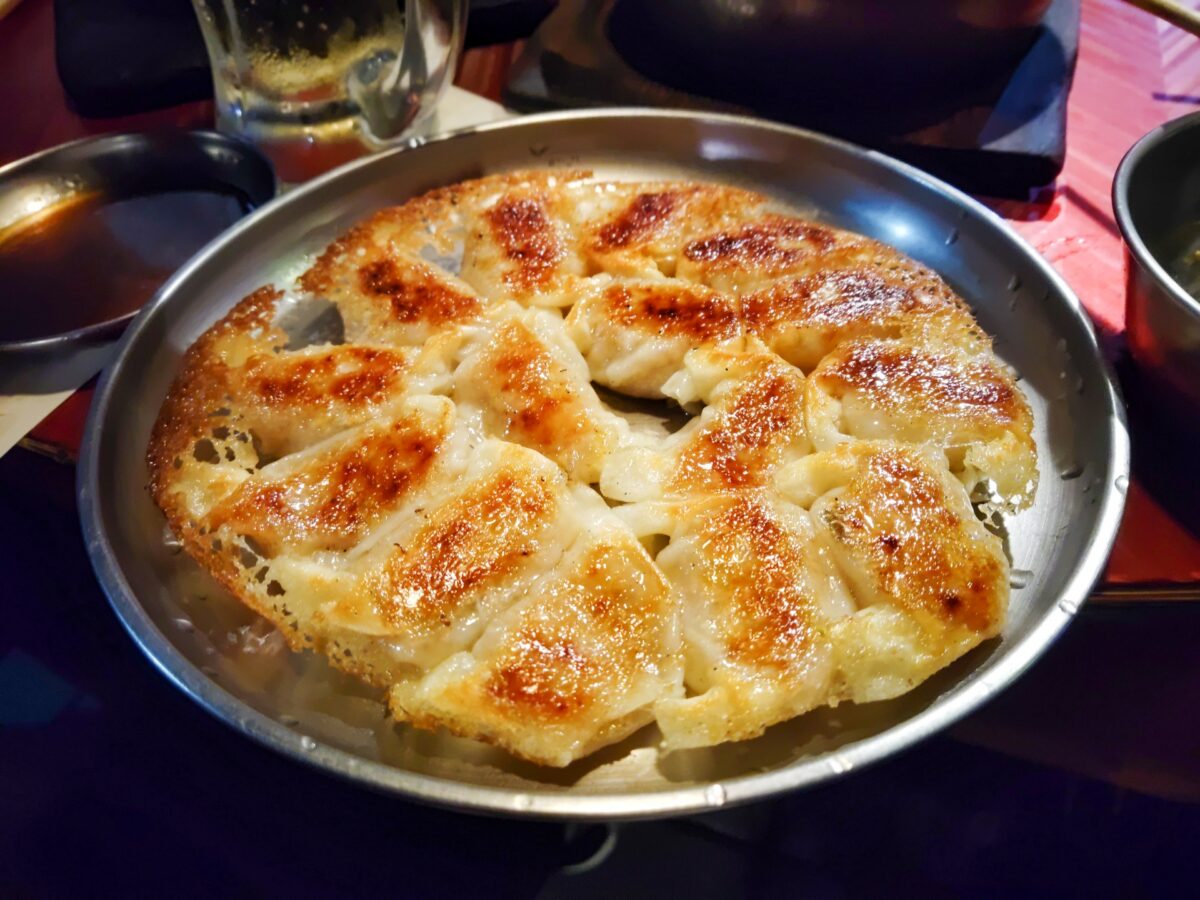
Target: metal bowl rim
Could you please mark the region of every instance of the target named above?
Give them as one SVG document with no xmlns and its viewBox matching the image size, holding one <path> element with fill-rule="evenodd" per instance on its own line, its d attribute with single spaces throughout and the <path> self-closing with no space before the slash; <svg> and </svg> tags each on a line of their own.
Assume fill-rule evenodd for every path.
<svg viewBox="0 0 1200 900">
<path fill-rule="evenodd" d="M 1157 286 L 1174 300 L 1176 304 L 1196 318 L 1200 318 L 1200 301 L 1187 292 L 1167 271 L 1145 244 L 1129 208 L 1129 184 L 1146 155 L 1178 134 L 1200 125 L 1200 110 L 1183 116 L 1158 126 L 1143 136 L 1126 152 L 1117 168 L 1112 185 L 1112 203 L 1116 221 L 1127 248 L 1134 259 L 1153 279 Z"/>
<path fill-rule="evenodd" d="M 1122 517 L 1126 497 L 1116 484 L 1128 479 L 1130 468 L 1128 428 L 1112 370 L 1099 348 L 1091 322 L 1075 294 L 1052 266 L 992 211 L 954 187 L 886 155 L 807 130 L 740 115 L 631 107 L 615 107 L 545 113 L 460 129 L 351 162 L 298 188 L 277 203 L 308 195 L 349 172 L 373 165 L 382 165 L 410 147 L 462 138 L 471 134 L 528 125 L 590 119 L 620 121 L 631 117 L 697 121 L 777 132 L 866 160 L 941 194 L 997 230 L 1047 280 L 1082 329 L 1104 385 L 1109 417 L 1110 481 L 1102 493 L 1093 536 L 1055 604 L 1026 635 L 1007 647 L 988 676 L 951 687 L 931 708 L 833 754 L 812 757 L 769 771 L 703 785 L 625 793 L 573 793 L 569 790 L 535 793 L 470 783 L 400 769 L 313 741 L 237 699 L 186 659 L 154 624 L 126 581 L 104 527 L 97 492 L 100 427 L 113 400 L 111 387 L 149 316 L 204 259 L 257 223 L 267 206 L 242 219 L 177 272 L 141 311 L 123 337 L 115 360 L 102 374 L 89 414 L 77 472 L 77 497 L 88 554 L 108 601 L 137 646 L 167 678 L 212 715 L 268 747 L 291 758 L 376 789 L 428 803 L 477 813 L 574 820 L 635 819 L 708 812 L 821 782 L 877 761 L 908 747 L 961 719 L 1019 676 L 1073 619 L 1102 573 Z"/>
<path fill-rule="evenodd" d="M 45 149 L 0 166 L 0 181 L 18 173 L 23 169 L 86 146 L 93 146 L 102 152 L 112 145 L 118 145 L 132 141 L 168 137 L 174 140 L 186 138 L 198 144 L 218 144 L 263 166 L 275 185 L 270 196 L 260 200 L 251 197 L 255 211 L 277 197 L 278 192 L 274 169 L 269 159 L 251 144 L 208 129 L 172 130 L 161 129 L 136 132 L 124 132 L 84 137 Z M 117 334 L 121 328 L 139 313 L 137 309 L 119 316 L 80 328 L 39 337 L 12 341 L 0 341 L 0 355 L 49 352 L 101 342 Z"/>
</svg>

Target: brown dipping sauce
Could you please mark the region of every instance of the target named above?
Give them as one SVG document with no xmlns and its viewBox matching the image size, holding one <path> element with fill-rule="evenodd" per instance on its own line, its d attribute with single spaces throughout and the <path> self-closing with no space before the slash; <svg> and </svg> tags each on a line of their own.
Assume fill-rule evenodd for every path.
<svg viewBox="0 0 1200 900">
<path fill-rule="evenodd" d="M 96 192 L 65 200 L 0 233 L 0 342 L 31 340 L 110 321 L 138 309 L 176 269 L 206 243 L 245 214 L 251 206 L 241 194 L 220 190 L 189 190 L 116 197 Z"/>
</svg>

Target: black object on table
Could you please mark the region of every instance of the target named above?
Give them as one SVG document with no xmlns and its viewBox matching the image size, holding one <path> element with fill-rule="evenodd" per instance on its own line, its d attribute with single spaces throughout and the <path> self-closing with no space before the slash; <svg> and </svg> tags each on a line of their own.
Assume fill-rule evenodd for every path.
<svg viewBox="0 0 1200 900">
<path fill-rule="evenodd" d="M 56 61 L 59 76 L 72 107 L 82 116 L 101 117 L 131 114 L 211 97 L 212 87 L 207 57 L 191 0 L 54 0 Z M 467 48 L 510 42 L 528 36 L 555 5 L 556 0 L 471 0 L 465 42 Z"/>
<path fill-rule="evenodd" d="M 699 35 L 695 16 L 669 20 L 658 5 L 631 0 L 564 0 L 531 38 L 506 87 L 505 101 L 521 110 L 620 104 L 715 109 L 759 115 L 836 135 L 895 155 L 974 193 L 1024 197 L 1031 188 L 1049 183 L 1061 169 L 1065 156 L 1066 103 L 1078 47 L 1079 0 L 1053 0 L 1038 27 L 1014 29 L 1016 40 L 963 30 L 962 40 L 979 42 L 955 49 L 952 33 L 932 43 L 944 60 L 923 58 L 925 35 L 901 28 L 904 19 L 935 9 L 955 10 L 952 3 L 893 4 L 898 30 L 891 36 L 886 22 L 858 22 L 858 30 L 821 25 L 839 45 L 824 52 L 808 31 L 810 20 L 836 20 L 841 7 L 835 4 L 796 5 L 772 34 L 770 14 L 782 15 L 783 4 L 727 5 L 708 0 L 703 5 L 733 21 L 745 14 L 756 26 L 718 33 L 712 20 Z"/>
</svg>

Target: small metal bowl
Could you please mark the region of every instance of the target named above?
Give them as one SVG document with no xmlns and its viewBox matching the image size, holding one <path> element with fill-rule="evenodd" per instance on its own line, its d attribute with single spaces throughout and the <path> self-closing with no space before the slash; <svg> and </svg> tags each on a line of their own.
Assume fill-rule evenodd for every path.
<svg viewBox="0 0 1200 900">
<path fill-rule="evenodd" d="M 109 135 L 67 143 L 0 167 L 0 231 L 15 226 L 31 215 L 70 198 L 99 190 L 117 196 L 178 190 L 231 189 L 241 195 L 251 210 L 276 196 L 276 179 L 270 163 L 254 147 L 209 130 L 164 132 Z M 0 360 L 22 363 L 62 358 L 66 354 L 113 341 L 136 314 L 136 310 L 118 317 L 69 332 L 11 341 L 0 341 Z"/>
<path fill-rule="evenodd" d="M 1181 408 L 1200 409 L 1200 303 L 1167 271 L 1181 230 L 1192 224 L 1200 236 L 1200 113 L 1193 113 L 1152 130 L 1130 149 L 1118 167 L 1113 186 L 1113 207 L 1127 250 L 1127 294 L 1126 325 L 1128 346 L 1147 383 L 1146 399 L 1165 414 L 1177 418 Z"/>
</svg>

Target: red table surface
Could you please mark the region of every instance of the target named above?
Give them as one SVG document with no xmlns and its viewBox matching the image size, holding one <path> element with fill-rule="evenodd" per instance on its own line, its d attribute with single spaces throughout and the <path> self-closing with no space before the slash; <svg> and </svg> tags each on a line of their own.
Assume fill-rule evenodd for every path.
<svg viewBox="0 0 1200 900">
<path fill-rule="evenodd" d="M 1069 106 L 1067 165 L 1055 184 L 1027 202 L 987 201 L 1058 268 L 1092 315 L 1108 353 L 1115 359 L 1123 352 L 1125 257 L 1111 209 L 1110 188 L 1113 172 L 1126 149 L 1153 127 L 1192 110 L 1200 101 L 1200 41 L 1116 0 L 1084 0 L 1079 60 Z M 212 123 L 211 103 L 199 103 L 118 119 L 86 120 L 69 110 L 54 69 L 52 3 L 48 0 L 26 0 L 0 24 L 0 107 L 8 113 L 0 137 L 0 163 L 80 136 L 110 131 L 156 127 L 207 127 Z M 1200 590 L 1200 527 L 1186 514 L 1174 514 L 1136 477 L 1130 487 L 1126 516 L 1099 595 L 1131 599 L 1131 590 L 1151 598 Z M 77 447 L 91 395 L 90 386 L 73 396 L 30 435 L 41 445 L 66 449 L 66 457 Z M 507 62 L 498 69 L 495 55 L 468 55 L 457 79 L 462 86 L 494 95 Z M 1138 454 L 1139 434 L 1134 431 L 1134 455 Z M 1166 588 L 1166 594 L 1146 591 L 1154 586 Z"/>
<path fill-rule="evenodd" d="M 1200 102 L 1200 40 L 1115 0 L 1084 0 L 1079 61 L 1068 107 L 1067 160 L 1055 186 L 1030 203 L 997 201 L 991 204 L 1060 271 L 1089 311 L 1111 358 L 1122 353 L 1125 309 L 1125 254 L 1111 208 L 1111 184 L 1114 171 L 1128 148 L 1155 126 L 1195 110 Z M 1130 486 L 1124 522 L 1105 576 L 1105 587 L 1161 583 L 1183 585 L 1200 583 L 1200 538 L 1195 517 L 1188 523 L 1172 515 L 1137 477 Z M 1144 445 L 1136 428 L 1132 434 L 1135 459 Z"/>
</svg>

